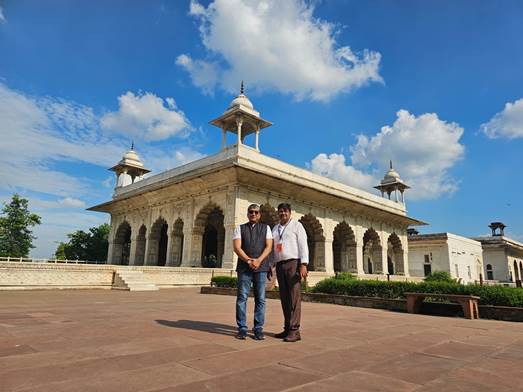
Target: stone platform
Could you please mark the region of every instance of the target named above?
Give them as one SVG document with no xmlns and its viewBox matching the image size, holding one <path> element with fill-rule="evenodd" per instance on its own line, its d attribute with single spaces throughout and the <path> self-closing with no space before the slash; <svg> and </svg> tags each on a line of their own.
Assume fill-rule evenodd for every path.
<svg viewBox="0 0 523 392">
<path fill-rule="evenodd" d="M 152 292 L 127 292 L 106 290 L 2 292 L 0 299 L 0 391 L 283 391 L 512 391 L 523 390 L 523 326 L 519 323 L 412 315 L 379 310 L 311 303 L 303 303 L 302 342 L 285 344 L 269 335 L 280 331 L 282 322 L 279 301 L 268 300 L 266 331 L 268 335 L 266 341 L 234 340 L 234 297 L 198 294 L 198 288 L 176 288 Z"/>
</svg>

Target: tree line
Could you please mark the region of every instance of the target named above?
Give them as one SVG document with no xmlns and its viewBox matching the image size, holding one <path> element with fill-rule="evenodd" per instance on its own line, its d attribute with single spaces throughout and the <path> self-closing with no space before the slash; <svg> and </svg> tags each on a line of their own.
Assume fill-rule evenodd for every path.
<svg viewBox="0 0 523 392">
<path fill-rule="evenodd" d="M 15 193 L 9 202 L 3 204 L 3 208 L 0 216 L 0 257 L 28 257 L 30 250 L 34 248 L 33 242 L 36 238 L 33 234 L 33 228 L 41 223 L 41 217 L 29 210 L 29 200 Z M 109 225 L 105 223 L 99 226 L 89 228 L 88 231 L 78 230 L 72 233 L 67 234 L 68 241 L 59 243 L 54 255 L 55 259 L 61 259 L 93 261 L 105 261 L 107 256 L 108 246 L 108 237 L 110 229 Z"/>
</svg>

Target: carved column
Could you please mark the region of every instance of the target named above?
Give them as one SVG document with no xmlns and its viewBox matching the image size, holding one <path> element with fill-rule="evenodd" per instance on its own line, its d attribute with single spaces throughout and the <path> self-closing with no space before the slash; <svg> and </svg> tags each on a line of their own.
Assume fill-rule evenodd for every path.
<svg viewBox="0 0 523 392">
<path fill-rule="evenodd" d="M 131 241 L 129 259 L 129 265 L 131 266 L 136 265 L 136 261 L 137 241 L 137 234 L 131 236 Z"/>
<path fill-rule="evenodd" d="M 241 143 L 242 145 L 242 128 L 243 120 L 241 117 L 237 117 L 236 119 L 237 129 L 237 144 L 239 147 Z"/>
<path fill-rule="evenodd" d="M 331 237 L 326 237 L 325 241 L 324 242 L 324 250 L 323 254 L 324 260 L 324 271 L 330 274 L 334 274 L 334 266 L 333 245 L 333 238 Z"/>
<path fill-rule="evenodd" d="M 165 266 L 172 266 L 173 262 L 172 244 L 173 240 L 173 230 L 168 230 L 171 228 L 169 227 L 168 226 L 167 236 L 168 236 L 167 240 L 167 244 L 166 259 Z"/>
<path fill-rule="evenodd" d="M 365 274 L 364 264 L 363 251 L 363 247 L 361 243 L 357 243 L 355 247 L 356 269 L 357 275 L 361 275 Z"/>
<path fill-rule="evenodd" d="M 114 245 L 113 241 L 109 241 L 108 248 L 108 252 L 106 264 L 114 264 L 112 260 L 113 260 L 114 249 Z"/>
</svg>

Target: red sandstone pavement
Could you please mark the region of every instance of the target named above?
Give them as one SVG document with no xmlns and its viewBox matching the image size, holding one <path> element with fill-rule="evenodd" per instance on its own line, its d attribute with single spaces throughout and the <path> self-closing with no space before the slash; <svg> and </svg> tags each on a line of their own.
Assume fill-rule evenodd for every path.
<svg viewBox="0 0 523 392">
<path fill-rule="evenodd" d="M 199 294 L 197 288 L 180 288 L 149 292 L 95 291 L 66 291 L 0 292 L 0 391 L 282 391 L 523 391 L 523 325 L 516 323 L 404 314 L 378 310 L 310 303 L 303 303 L 302 342 L 285 343 L 270 336 L 264 341 L 239 341 L 234 338 L 234 297 Z M 280 331 L 282 321 L 279 301 L 268 300 L 266 331 L 269 335 Z M 248 312 L 252 316 L 252 303 Z"/>
</svg>

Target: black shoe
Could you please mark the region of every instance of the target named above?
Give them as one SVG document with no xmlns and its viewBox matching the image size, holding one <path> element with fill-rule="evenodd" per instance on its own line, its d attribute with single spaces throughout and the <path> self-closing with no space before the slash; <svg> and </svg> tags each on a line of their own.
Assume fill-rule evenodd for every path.
<svg viewBox="0 0 523 392">
<path fill-rule="evenodd" d="M 264 336 L 263 332 L 256 332 L 258 333 L 254 333 L 253 339 L 256 340 L 265 340 L 265 336 Z"/>
<path fill-rule="evenodd" d="M 245 340 L 247 336 L 247 333 L 244 331 L 239 331 L 235 336 L 235 338 L 241 340 Z"/>
<path fill-rule="evenodd" d="M 274 335 L 275 338 L 282 339 L 286 338 L 288 336 L 289 332 L 288 330 L 285 330 L 279 333 Z"/>
<path fill-rule="evenodd" d="M 295 332 L 293 333 L 289 333 L 287 337 L 284 338 L 284 342 L 296 342 L 301 340 L 301 337 L 299 332 Z"/>
</svg>

